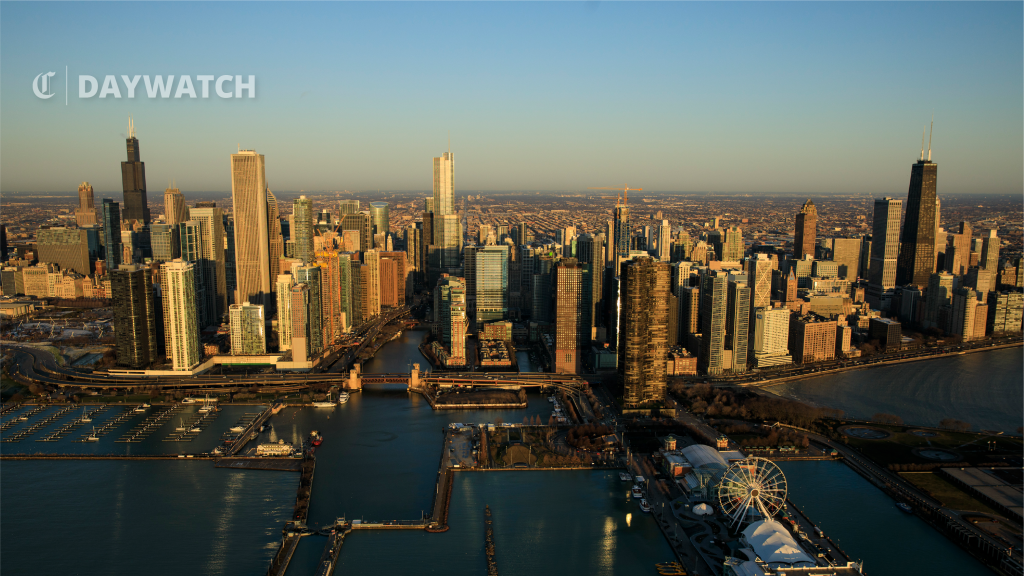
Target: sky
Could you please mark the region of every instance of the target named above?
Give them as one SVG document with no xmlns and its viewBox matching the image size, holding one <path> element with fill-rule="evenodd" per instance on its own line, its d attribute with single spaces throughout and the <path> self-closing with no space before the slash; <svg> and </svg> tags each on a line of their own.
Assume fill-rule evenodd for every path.
<svg viewBox="0 0 1024 576">
<path fill-rule="evenodd" d="M 230 191 L 230 154 L 245 147 L 266 155 L 267 182 L 273 190 L 430 190 L 433 158 L 451 147 L 456 159 L 456 191 L 580 189 L 627 184 L 653 191 L 906 194 L 911 166 L 920 154 L 921 132 L 934 115 L 933 158 L 939 165 L 938 193 L 1024 194 L 1024 2 L 569 3 L 411 3 L 137 2 L 27 3 L 0 1 L 0 192 L 72 192 L 82 180 L 92 183 L 98 194 L 119 191 L 128 115 L 134 117 L 151 196 L 173 178 L 183 191 Z M 78 75 L 93 75 L 190 75 L 199 91 L 198 74 L 257 76 L 255 99 L 148 99 L 141 82 L 135 98 L 78 99 Z M 52 99 L 38 99 L 31 90 L 37 74 L 55 70 Z M 65 106 L 65 66 L 72 84 Z"/>
</svg>

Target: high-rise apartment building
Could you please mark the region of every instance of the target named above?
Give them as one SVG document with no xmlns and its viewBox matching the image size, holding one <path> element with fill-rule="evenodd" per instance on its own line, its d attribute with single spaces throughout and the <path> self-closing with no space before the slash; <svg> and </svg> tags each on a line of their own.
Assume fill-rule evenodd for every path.
<svg viewBox="0 0 1024 576">
<path fill-rule="evenodd" d="M 589 341 L 589 327 L 584 325 L 583 309 L 585 304 L 583 296 L 583 267 L 570 258 L 559 263 L 555 268 L 555 332 L 554 371 L 558 373 L 578 374 L 582 371 L 581 356 L 585 346 Z"/>
<path fill-rule="evenodd" d="M 79 206 L 75 213 L 76 222 L 79 227 L 96 226 L 98 222 L 95 204 L 93 187 L 87 182 L 82 182 L 78 189 L 79 199 Z"/>
<path fill-rule="evenodd" d="M 132 265 L 122 265 L 110 272 L 114 331 L 115 332 L 117 365 L 134 369 L 146 368 L 156 361 L 157 351 L 156 312 L 154 305 L 152 282 L 149 270 Z"/>
<path fill-rule="evenodd" d="M 120 204 L 110 199 L 104 199 L 102 206 L 103 228 L 104 239 L 105 261 L 106 270 L 111 271 L 116 270 L 122 262 L 121 227 Z"/>
<path fill-rule="evenodd" d="M 671 294 L 671 268 L 668 263 L 655 261 L 647 257 L 640 258 L 622 263 L 620 272 L 622 313 L 619 329 L 618 359 L 619 373 L 623 381 L 625 406 L 633 408 L 664 401 L 666 384 L 666 365 L 669 347 L 669 298 Z"/>
<path fill-rule="evenodd" d="M 808 199 L 804 204 L 799 212 L 796 216 L 796 221 L 794 239 L 794 247 L 793 251 L 795 259 L 800 259 L 807 255 L 815 257 L 817 212 L 816 207 L 812 200 Z"/>
<path fill-rule="evenodd" d="M 872 306 L 883 307 L 883 300 L 887 302 L 892 290 L 896 286 L 897 266 L 900 251 L 900 225 L 902 213 L 902 200 L 886 197 L 874 201 L 872 237 L 870 255 L 869 281 L 866 299 Z"/>
<path fill-rule="evenodd" d="M 380 252 L 373 250 L 368 250 L 363 255 L 363 262 L 365 266 L 366 281 L 362 285 L 362 297 L 364 318 L 371 318 L 381 313 L 380 255 Z"/>
<path fill-rule="evenodd" d="M 342 334 L 341 316 L 341 285 L 340 254 L 334 250 L 322 250 L 315 253 L 316 265 L 320 267 L 321 295 L 321 312 L 324 349 L 329 348 Z"/>
<path fill-rule="evenodd" d="M 944 267 L 946 272 L 950 272 L 954 275 L 961 275 L 965 274 L 970 265 L 970 247 L 972 236 L 972 229 L 970 223 L 965 221 L 960 221 L 958 232 L 948 234 L 947 244 L 944 259 Z"/>
<path fill-rule="evenodd" d="M 266 190 L 267 202 L 268 251 L 270 268 L 269 280 L 272 281 L 280 272 L 280 260 L 284 255 L 284 246 L 279 205 L 275 196 L 269 188 Z M 268 313 L 272 313 L 273 307 L 276 303 L 269 293 L 265 298 L 267 302 L 266 308 Z M 275 286 L 271 283 L 271 292 Z"/>
<path fill-rule="evenodd" d="M 742 277 L 738 278 L 730 276 L 728 283 L 728 298 L 726 323 L 727 335 L 726 349 L 731 351 L 731 371 L 735 373 L 747 372 L 749 340 L 751 290 Z"/>
<path fill-rule="evenodd" d="M 311 200 L 303 195 L 293 201 L 293 218 L 294 226 L 290 231 L 291 239 L 295 241 L 295 258 L 302 260 L 304 264 L 312 263 L 314 256 L 314 240 L 313 209 Z"/>
<path fill-rule="evenodd" d="M 920 286 L 927 285 L 929 278 L 935 271 L 935 221 L 936 199 L 937 164 L 931 161 L 931 147 L 929 142 L 927 161 L 925 158 L 923 146 L 920 160 L 913 165 L 908 193 L 905 220 L 900 238 L 901 247 L 898 258 L 895 285 L 913 284 Z"/>
<path fill-rule="evenodd" d="M 180 257 L 180 238 L 178 225 L 173 226 L 165 224 L 153 224 L 150 226 L 151 236 L 151 243 L 154 260 L 160 262 L 169 262 Z"/>
<path fill-rule="evenodd" d="M 822 317 L 812 314 L 801 316 L 795 314 L 790 317 L 790 329 L 789 340 L 790 350 L 794 363 L 807 363 L 825 361 L 835 359 L 838 322 L 826 320 Z"/>
<path fill-rule="evenodd" d="M 314 265 L 292 267 L 296 285 L 305 285 L 308 290 L 308 309 L 304 319 L 308 327 L 308 340 L 306 346 L 310 358 L 317 357 L 325 348 L 323 314 L 324 285 L 321 267 Z M 294 327 L 295 323 L 295 310 L 293 301 L 292 318 Z M 293 331 L 293 344 L 295 335 Z"/>
<path fill-rule="evenodd" d="M 183 371 L 192 369 L 202 361 L 202 351 L 199 338 L 201 328 L 197 316 L 195 264 L 179 259 L 170 262 L 163 263 L 160 268 L 160 289 L 162 300 L 165 350 L 173 370 Z"/>
<path fill-rule="evenodd" d="M 233 301 L 237 304 L 247 303 L 264 304 L 271 296 L 271 263 L 268 212 L 268 190 L 266 180 L 264 156 L 252 150 L 243 150 L 231 155 L 233 218 L 234 222 L 236 295 Z"/>
<path fill-rule="evenodd" d="M 747 262 L 748 278 L 751 299 L 750 304 L 751 315 L 759 308 L 771 307 L 772 277 L 773 263 L 767 254 L 759 253 L 751 256 Z"/>
<path fill-rule="evenodd" d="M 468 328 L 468 319 L 466 303 L 466 288 L 462 279 L 452 276 L 442 275 L 434 292 L 434 299 L 435 319 L 438 323 L 439 333 L 439 347 L 434 347 L 441 355 L 442 362 L 450 366 L 464 366 L 466 362 L 466 336 Z"/>
<path fill-rule="evenodd" d="M 136 136 L 133 122 L 130 117 L 126 142 L 127 154 L 127 161 L 121 163 L 122 178 L 124 201 L 124 211 L 122 216 L 125 221 L 138 221 L 146 225 L 150 224 L 150 211 L 148 206 L 144 163 L 140 158 L 139 142 Z"/>
<path fill-rule="evenodd" d="M 291 310 L 292 288 L 295 284 L 294 277 L 288 270 L 277 276 L 275 292 L 277 301 L 277 313 L 278 319 L 277 324 L 278 346 L 278 350 L 282 352 L 290 350 L 292 345 L 292 321 Z"/>
<path fill-rule="evenodd" d="M 761 368 L 792 363 L 792 357 L 790 356 L 788 340 L 789 334 L 790 310 L 786 308 L 759 307 L 755 310 L 754 315 L 752 346 L 755 366 Z"/>
<path fill-rule="evenodd" d="M 724 354 L 728 303 L 728 274 L 720 270 L 710 270 L 702 279 L 700 290 L 701 296 L 701 344 L 698 356 L 698 368 L 703 372 L 709 375 L 715 375 L 724 373 L 726 363 Z"/>
<path fill-rule="evenodd" d="M 234 304 L 229 307 L 231 355 L 261 355 L 266 353 L 265 320 L 264 306 L 252 304 Z"/>
</svg>

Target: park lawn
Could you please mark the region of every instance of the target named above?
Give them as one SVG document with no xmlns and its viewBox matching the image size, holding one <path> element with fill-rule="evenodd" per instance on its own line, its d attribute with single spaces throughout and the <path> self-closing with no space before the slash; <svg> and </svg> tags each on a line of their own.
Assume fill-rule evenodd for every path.
<svg viewBox="0 0 1024 576">
<path fill-rule="evenodd" d="M 933 472 L 900 472 L 901 476 L 919 488 L 929 493 L 934 498 L 950 509 L 999 514 L 987 506 L 942 478 Z"/>
<path fill-rule="evenodd" d="M 847 443 L 881 466 L 897 463 L 929 463 L 934 462 L 920 457 L 912 453 L 912 448 L 887 439 L 883 440 L 870 440 L 854 438 L 846 438 Z"/>
</svg>

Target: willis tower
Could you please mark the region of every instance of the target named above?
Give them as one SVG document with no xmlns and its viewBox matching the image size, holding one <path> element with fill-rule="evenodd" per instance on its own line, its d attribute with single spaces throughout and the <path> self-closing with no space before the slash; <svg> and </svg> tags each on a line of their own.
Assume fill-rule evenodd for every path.
<svg viewBox="0 0 1024 576">
<path fill-rule="evenodd" d="M 140 161 L 140 153 L 139 142 L 135 135 L 134 124 L 129 117 L 128 137 L 126 141 L 127 151 L 127 161 L 121 163 L 124 204 L 122 215 L 124 221 L 136 220 L 146 225 L 150 225 L 150 211 L 148 207 L 144 161 Z"/>
</svg>

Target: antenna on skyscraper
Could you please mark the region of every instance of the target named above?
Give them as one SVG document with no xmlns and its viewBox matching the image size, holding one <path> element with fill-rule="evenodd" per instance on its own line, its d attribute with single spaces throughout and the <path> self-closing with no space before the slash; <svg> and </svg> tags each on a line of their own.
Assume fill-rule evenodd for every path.
<svg viewBox="0 0 1024 576">
<path fill-rule="evenodd" d="M 925 157 L 925 128 L 923 128 L 922 131 L 922 142 L 921 153 L 919 161 L 923 161 Z"/>
<path fill-rule="evenodd" d="M 934 123 L 934 113 L 932 116 L 931 125 L 929 130 L 928 149 L 928 160 L 930 163 L 931 159 L 931 143 L 932 131 Z"/>
<path fill-rule="evenodd" d="M 448 152 L 450 155 L 450 129 L 448 132 Z"/>
</svg>

